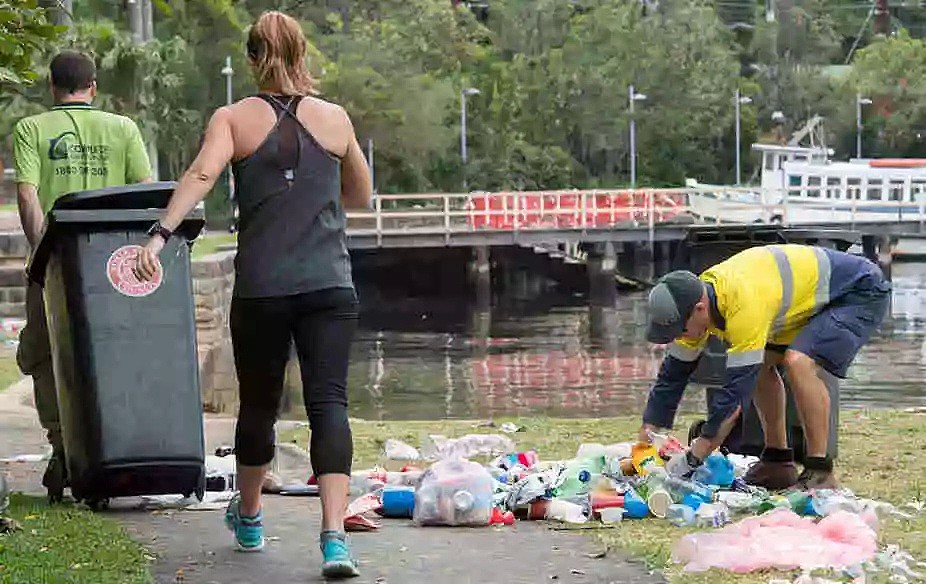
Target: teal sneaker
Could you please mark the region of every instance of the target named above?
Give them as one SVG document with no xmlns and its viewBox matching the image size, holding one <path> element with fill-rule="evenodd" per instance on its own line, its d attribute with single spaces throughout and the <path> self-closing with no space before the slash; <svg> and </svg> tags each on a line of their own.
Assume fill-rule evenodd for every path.
<svg viewBox="0 0 926 584">
<path fill-rule="evenodd" d="M 323 531 L 320 536 L 320 546 L 323 558 L 322 575 L 326 578 L 347 578 L 359 576 L 358 564 L 351 554 L 346 539 L 346 534 L 334 531 Z"/>
<path fill-rule="evenodd" d="M 248 552 L 257 552 L 262 550 L 265 544 L 262 522 L 262 510 L 255 517 L 245 517 L 240 514 L 240 494 L 235 494 L 227 507 L 224 519 L 227 528 L 234 533 L 237 545 L 239 551 Z"/>
</svg>

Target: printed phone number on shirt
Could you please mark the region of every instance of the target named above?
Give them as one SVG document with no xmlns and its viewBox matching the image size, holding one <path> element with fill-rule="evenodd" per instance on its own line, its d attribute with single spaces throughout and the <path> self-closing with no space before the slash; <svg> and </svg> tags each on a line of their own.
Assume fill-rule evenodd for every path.
<svg viewBox="0 0 926 584">
<path fill-rule="evenodd" d="M 88 174 L 92 176 L 105 176 L 109 173 L 107 167 L 68 166 L 63 167 L 59 167 L 55 169 L 55 176 L 84 175 Z"/>
</svg>

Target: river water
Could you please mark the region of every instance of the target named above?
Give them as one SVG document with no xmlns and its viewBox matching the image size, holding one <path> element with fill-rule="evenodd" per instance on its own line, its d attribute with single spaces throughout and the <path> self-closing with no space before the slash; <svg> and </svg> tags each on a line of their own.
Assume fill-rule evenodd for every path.
<svg viewBox="0 0 926 584">
<path fill-rule="evenodd" d="M 644 340 L 644 292 L 621 294 L 614 309 L 604 318 L 591 314 L 584 297 L 544 295 L 538 300 L 519 302 L 502 297 L 495 300 L 490 313 L 478 314 L 458 300 L 442 302 L 433 299 L 409 301 L 405 306 L 365 307 L 353 353 L 350 374 L 351 414 L 356 417 L 381 420 L 459 418 L 490 418 L 497 415 L 544 415 L 570 417 L 637 415 L 641 410 L 664 353 Z M 926 393 L 923 383 L 926 360 L 926 264 L 907 263 L 894 265 L 894 292 L 891 312 L 878 335 L 860 353 L 842 386 L 841 401 L 842 408 L 926 406 Z M 690 387 L 680 409 L 703 411 L 704 391 L 696 387 Z M 290 406 L 301 406 L 301 399 L 293 394 Z M 297 417 L 305 414 L 291 410 Z"/>
</svg>

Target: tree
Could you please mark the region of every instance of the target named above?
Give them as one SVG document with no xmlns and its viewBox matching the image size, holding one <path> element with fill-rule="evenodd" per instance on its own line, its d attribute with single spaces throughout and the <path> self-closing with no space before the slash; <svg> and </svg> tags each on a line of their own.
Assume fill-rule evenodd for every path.
<svg viewBox="0 0 926 584">
<path fill-rule="evenodd" d="M 37 76 L 33 63 L 34 55 L 66 29 L 52 24 L 48 21 L 46 10 L 37 6 L 36 0 L 0 0 L 0 92 L 3 84 L 17 84 L 24 85 L 33 82 Z"/>
<path fill-rule="evenodd" d="M 881 135 L 876 148 L 879 154 L 886 156 L 926 156 L 926 142 L 923 137 L 926 133 L 926 40 L 912 38 L 907 31 L 902 30 L 894 36 L 875 41 L 857 54 L 853 73 L 846 83 L 847 88 L 852 88 L 873 100 L 873 125 Z"/>
</svg>

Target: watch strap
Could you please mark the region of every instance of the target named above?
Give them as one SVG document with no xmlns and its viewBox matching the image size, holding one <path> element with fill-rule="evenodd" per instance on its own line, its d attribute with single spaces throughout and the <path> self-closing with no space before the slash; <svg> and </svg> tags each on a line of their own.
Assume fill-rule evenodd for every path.
<svg viewBox="0 0 926 584">
<path fill-rule="evenodd" d="M 163 238 L 165 242 L 169 240 L 172 237 L 173 233 L 172 231 L 166 228 L 158 221 L 151 226 L 148 232 L 149 236 L 159 235 Z"/>
</svg>

